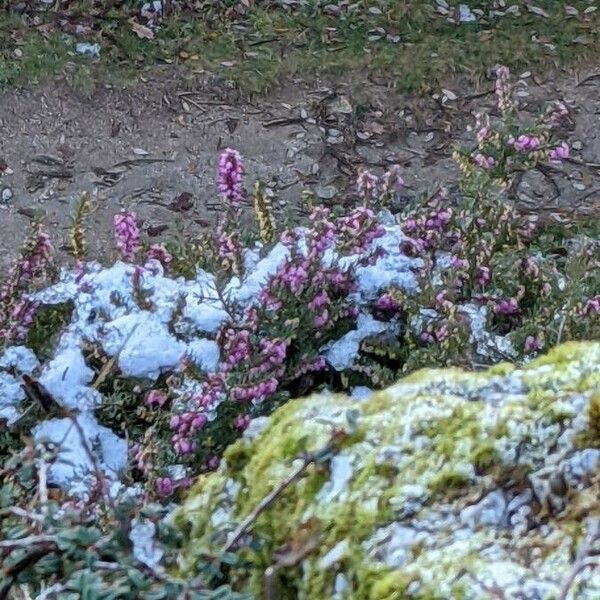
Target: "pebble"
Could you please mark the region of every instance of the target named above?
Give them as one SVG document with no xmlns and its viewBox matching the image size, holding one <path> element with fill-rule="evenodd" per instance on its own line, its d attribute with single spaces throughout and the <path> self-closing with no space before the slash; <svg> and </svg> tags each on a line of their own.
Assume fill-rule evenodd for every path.
<svg viewBox="0 0 600 600">
<path fill-rule="evenodd" d="M 586 189 L 586 186 L 583 184 L 578 182 L 574 182 L 576 183 L 573 183 L 573 187 L 577 190 L 582 191 Z"/>
<path fill-rule="evenodd" d="M 332 185 L 327 186 L 322 186 L 317 188 L 316 191 L 317 196 L 322 199 L 331 199 L 337 195 L 338 191 L 336 187 Z"/>
<path fill-rule="evenodd" d="M 100 54 L 100 46 L 98 43 L 94 43 L 94 44 L 82 42 L 76 44 L 76 52 L 83 55 L 96 56 L 97 58 Z"/>
<path fill-rule="evenodd" d="M 0 194 L 1 201 L 4 203 L 8 203 L 13 197 L 13 193 L 11 188 L 7 187 L 3 188 Z"/>
</svg>

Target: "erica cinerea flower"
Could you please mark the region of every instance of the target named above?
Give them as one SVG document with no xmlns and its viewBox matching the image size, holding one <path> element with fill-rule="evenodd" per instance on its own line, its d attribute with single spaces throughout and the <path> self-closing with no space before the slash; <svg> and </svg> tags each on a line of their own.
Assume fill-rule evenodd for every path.
<svg viewBox="0 0 600 600">
<path fill-rule="evenodd" d="M 140 248 L 140 231 L 136 221 L 136 216 L 134 212 L 123 211 L 114 216 L 113 222 L 116 239 L 117 249 L 122 260 L 127 261 L 132 261 Z"/>
<path fill-rule="evenodd" d="M 382 180 L 382 197 L 381 201 L 384 206 L 388 205 L 395 195 L 404 185 L 404 181 L 400 174 L 400 165 L 393 165 L 389 170 L 384 173 Z"/>
<path fill-rule="evenodd" d="M 521 135 L 515 140 L 514 145 L 515 149 L 521 152 L 528 152 L 536 150 L 540 147 L 541 143 L 539 138 L 535 136 L 531 135 Z"/>
<path fill-rule="evenodd" d="M 508 68 L 503 65 L 496 70 L 496 82 L 495 89 L 498 107 L 503 114 L 506 114 L 512 112 L 514 108 L 512 96 L 512 88 L 510 82 L 510 72 Z"/>
<path fill-rule="evenodd" d="M 242 189 L 243 169 L 243 165 L 241 155 L 235 150 L 228 148 L 221 153 L 218 169 L 218 187 L 221 194 L 234 208 L 238 207 L 243 197 Z"/>
<path fill-rule="evenodd" d="M 483 169 L 488 170 L 494 167 L 495 163 L 495 159 L 490 156 L 485 156 L 480 153 L 478 153 L 473 156 L 473 160 L 475 164 L 479 167 Z"/>
<path fill-rule="evenodd" d="M 160 244 L 152 244 L 148 250 L 146 258 L 146 262 L 152 261 L 156 261 L 161 264 L 166 271 L 173 260 L 173 257 L 170 252 L 166 249 L 164 245 Z"/>
<path fill-rule="evenodd" d="M 33 279 L 42 275 L 48 266 L 53 248 L 48 234 L 43 231 L 41 224 L 36 223 L 24 244 L 19 257 L 9 271 L 7 276 L 0 289 L 0 340 L 22 339 L 30 328 L 38 305 L 26 294 Z"/>
<path fill-rule="evenodd" d="M 378 178 L 366 169 L 361 169 L 357 178 L 357 190 L 360 197 L 366 202 L 370 200 L 376 199 L 378 191 L 377 188 Z"/>
<path fill-rule="evenodd" d="M 235 275 L 242 276 L 244 264 L 243 261 L 243 247 L 237 230 L 228 231 L 222 226 L 217 229 L 217 239 L 218 253 L 223 262 L 223 267 L 227 270 L 231 270 Z"/>
<path fill-rule="evenodd" d="M 569 158 L 570 152 L 569 146 L 563 141 L 559 146 L 551 150 L 549 155 L 551 160 L 560 162 Z"/>
</svg>

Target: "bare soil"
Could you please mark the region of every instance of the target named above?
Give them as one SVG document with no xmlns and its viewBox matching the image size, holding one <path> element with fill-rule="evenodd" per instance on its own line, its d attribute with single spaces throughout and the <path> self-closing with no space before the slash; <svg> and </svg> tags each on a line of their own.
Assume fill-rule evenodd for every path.
<svg viewBox="0 0 600 600">
<path fill-rule="evenodd" d="M 80 95 L 62 82 L 9 90 L 0 95 L 0 186 L 7 201 L 0 202 L 0 266 L 4 266 L 16 252 L 26 232 L 29 220 L 39 213 L 55 237 L 66 244 L 71 215 L 82 190 L 97 194 L 97 209 L 90 220 L 90 251 L 106 258 L 112 251 L 112 215 L 123 207 L 136 212 L 147 235 L 156 242 L 176 235 L 193 236 L 202 228 L 211 227 L 221 210 L 214 185 L 218 152 L 229 145 L 244 154 L 249 183 L 258 175 L 273 192 L 274 202 L 283 213 L 297 211 L 302 189 L 312 189 L 324 204 L 340 201 L 336 193 L 351 189 L 360 164 L 379 172 L 394 162 L 403 165 L 407 197 L 416 196 L 457 176 L 451 157 L 454 141 L 473 139 L 468 129 L 474 114 L 493 104 L 492 82 L 483 82 L 480 90 L 465 90 L 458 81 L 452 88 L 458 99 L 442 102 L 440 98 L 408 98 L 395 95 L 384 86 L 373 82 L 364 85 L 340 80 L 289 83 L 270 96 L 253 101 L 245 100 L 220 81 L 197 79 L 191 82 L 170 71 L 157 70 L 147 81 L 125 89 L 106 86 L 97 89 L 91 97 Z M 565 135 L 574 149 L 574 161 L 525 176 L 517 191 L 520 204 L 533 212 L 563 213 L 572 210 L 600 216 L 600 113 L 599 76 L 589 71 L 556 80 L 525 74 L 516 85 L 522 108 L 535 113 L 544 101 L 563 99 L 572 109 L 572 127 Z"/>
</svg>

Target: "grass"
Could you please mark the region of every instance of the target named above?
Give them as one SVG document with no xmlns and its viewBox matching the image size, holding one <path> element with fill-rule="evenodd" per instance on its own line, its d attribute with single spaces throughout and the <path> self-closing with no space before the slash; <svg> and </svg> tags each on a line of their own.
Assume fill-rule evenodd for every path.
<svg viewBox="0 0 600 600">
<path fill-rule="evenodd" d="M 600 11 L 585 13 L 590 4 L 585 0 L 574 0 L 569 4 L 580 12 L 576 17 L 566 18 L 564 3 L 553 0 L 538 0 L 535 5 L 548 16 L 530 13 L 521 1 L 520 15 L 493 16 L 481 22 L 456 24 L 434 11 L 434 0 L 384 0 L 358 1 L 353 10 L 334 15 L 324 10 L 331 2 L 309 0 L 301 8 L 285 9 L 274 4 L 259 2 L 242 15 L 232 16 L 233 2 L 212 2 L 196 12 L 186 9 L 167 18 L 153 40 L 139 39 L 132 31 L 126 15 L 113 9 L 98 17 L 86 41 L 97 41 L 102 47 L 100 59 L 77 56 L 74 51 L 75 36 L 57 30 L 32 28 L 24 16 L 0 14 L 0 85 L 22 84 L 62 74 L 75 83 L 97 81 L 110 75 L 124 80 L 140 69 L 158 62 L 187 65 L 193 70 L 205 70 L 235 82 L 244 91 L 258 93 L 267 91 L 283 79 L 296 75 L 310 76 L 316 74 L 375 75 L 402 92 L 422 92 L 438 87 L 456 74 L 478 79 L 494 64 L 503 63 L 517 69 L 547 69 L 576 64 L 593 58 L 600 48 Z M 86 14 L 85 5 L 80 3 L 70 10 L 72 23 Z M 489 11 L 495 1 L 470 2 L 472 9 L 480 8 Z"/>
</svg>

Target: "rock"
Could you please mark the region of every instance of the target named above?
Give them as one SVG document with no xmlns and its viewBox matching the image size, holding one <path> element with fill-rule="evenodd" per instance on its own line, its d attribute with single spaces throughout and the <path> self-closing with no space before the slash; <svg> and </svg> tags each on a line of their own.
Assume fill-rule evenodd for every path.
<svg viewBox="0 0 600 600">
<path fill-rule="evenodd" d="M 338 191 L 336 187 L 332 185 L 322 186 L 317 188 L 316 191 L 317 196 L 322 199 L 332 199 L 337 195 Z"/>
<path fill-rule="evenodd" d="M 471 10 L 469 6 L 464 4 L 459 4 L 459 21 L 462 23 L 476 22 L 477 20 L 476 16 Z"/>
<path fill-rule="evenodd" d="M 88 43 L 82 42 L 76 44 L 76 52 L 83 55 L 87 55 L 97 57 L 100 55 L 100 45 L 97 43 Z"/>
<path fill-rule="evenodd" d="M 0 198 L 3 203 L 8 203 L 13 197 L 13 192 L 11 188 L 10 187 L 6 187 L 1 190 L 0 194 Z"/>
<path fill-rule="evenodd" d="M 353 110 L 352 105 L 347 96 L 339 95 L 329 102 L 327 108 L 328 114 L 343 114 L 347 115 L 352 114 Z"/>
<path fill-rule="evenodd" d="M 236 570 L 237 582 L 256 597 L 264 597 L 263 573 L 272 563 L 277 549 L 293 543 L 308 526 L 319 541 L 295 566 L 287 568 L 278 581 L 280 597 L 300 599 L 391 600 L 397 598 L 433 598 L 492 599 L 494 589 L 502 589 L 504 598 L 557 598 L 560 586 L 571 570 L 573 554 L 592 518 L 600 516 L 598 465 L 600 461 L 598 423 L 591 418 L 600 408 L 600 342 L 567 343 L 519 369 L 505 363 L 476 374 L 455 369 L 419 371 L 393 386 L 358 401 L 343 395 L 323 394 L 290 402 L 277 410 L 255 436 L 243 438 L 228 449 L 218 471 L 201 477 L 174 519 L 186 538 L 180 567 L 193 574 L 195 552 L 217 552 L 233 529 L 292 472 L 303 455 L 327 447 L 333 431 L 347 431 L 329 462 L 310 467 L 264 510 L 248 530 L 243 553 L 253 563 L 252 570 Z M 600 598 L 600 572 L 596 569 L 578 575 L 574 586 L 580 599 Z M 348 413 L 356 413 L 350 427 Z"/>
</svg>

